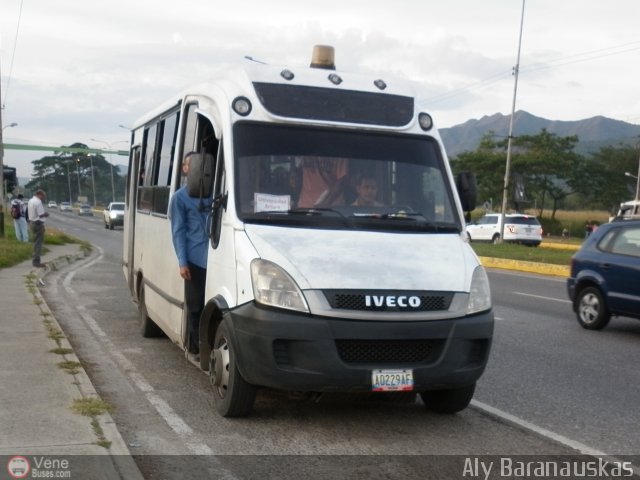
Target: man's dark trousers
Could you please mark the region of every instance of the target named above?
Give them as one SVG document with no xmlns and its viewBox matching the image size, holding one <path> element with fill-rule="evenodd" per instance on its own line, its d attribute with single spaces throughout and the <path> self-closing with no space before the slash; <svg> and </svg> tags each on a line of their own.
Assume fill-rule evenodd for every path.
<svg viewBox="0 0 640 480">
<path fill-rule="evenodd" d="M 191 274 L 191 280 L 185 280 L 185 296 L 187 319 L 188 341 L 187 345 L 189 353 L 199 354 L 199 331 L 200 317 L 204 308 L 205 296 L 206 274 L 207 270 L 191 263 L 187 263 Z"/>
<path fill-rule="evenodd" d="M 33 233 L 34 239 L 32 262 L 33 266 L 40 266 L 41 262 L 41 254 L 44 237 L 45 229 L 44 222 L 38 220 L 31 222 L 31 229 Z"/>
</svg>

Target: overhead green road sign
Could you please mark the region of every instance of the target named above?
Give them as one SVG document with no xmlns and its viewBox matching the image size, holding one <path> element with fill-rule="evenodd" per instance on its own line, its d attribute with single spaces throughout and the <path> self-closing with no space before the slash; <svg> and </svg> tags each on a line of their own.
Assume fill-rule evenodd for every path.
<svg viewBox="0 0 640 480">
<path fill-rule="evenodd" d="M 16 144 L 3 143 L 4 150 L 20 150 L 43 151 L 51 151 L 57 153 L 76 153 L 99 154 L 112 154 L 124 156 L 129 156 L 129 150 L 112 150 L 89 148 L 66 147 L 62 146 L 55 147 L 51 146 Z"/>
</svg>

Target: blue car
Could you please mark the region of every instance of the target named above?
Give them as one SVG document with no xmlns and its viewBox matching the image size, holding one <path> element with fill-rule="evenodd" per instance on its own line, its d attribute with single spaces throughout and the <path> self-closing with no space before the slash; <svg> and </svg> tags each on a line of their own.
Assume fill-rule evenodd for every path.
<svg viewBox="0 0 640 480">
<path fill-rule="evenodd" d="M 579 251 L 572 257 L 570 277 L 567 281 L 568 294 L 579 322 L 585 329 L 598 330 L 604 328 L 609 322 L 612 315 L 631 317 L 640 319 L 640 221 L 626 221 L 605 224 L 601 226 L 587 238 Z"/>
</svg>

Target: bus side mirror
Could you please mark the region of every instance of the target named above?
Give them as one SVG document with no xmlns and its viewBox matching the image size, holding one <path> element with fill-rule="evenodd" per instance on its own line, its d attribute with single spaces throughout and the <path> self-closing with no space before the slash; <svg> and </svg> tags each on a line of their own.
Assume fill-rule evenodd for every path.
<svg viewBox="0 0 640 480">
<path fill-rule="evenodd" d="M 190 197 L 197 198 L 207 198 L 212 195 L 214 176 L 215 158 L 210 154 L 192 154 L 190 157 L 189 170 L 187 174 L 187 190 Z"/>
<path fill-rule="evenodd" d="M 475 209 L 476 205 L 477 189 L 476 176 L 471 172 L 462 172 L 457 175 L 456 181 L 456 185 L 463 211 L 470 212 Z"/>
</svg>

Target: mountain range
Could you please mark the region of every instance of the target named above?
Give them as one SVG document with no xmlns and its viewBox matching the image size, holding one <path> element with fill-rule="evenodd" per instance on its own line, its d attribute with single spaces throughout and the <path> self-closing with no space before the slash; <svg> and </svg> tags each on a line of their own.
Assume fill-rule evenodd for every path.
<svg viewBox="0 0 640 480">
<path fill-rule="evenodd" d="M 535 116 L 525 111 L 517 111 L 514 116 L 513 136 L 538 134 L 544 128 L 549 132 L 562 137 L 578 135 L 578 142 L 575 152 L 583 154 L 596 151 L 605 146 L 622 144 L 636 145 L 640 139 L 640 125 L 633 124 L 601 116 L 575 121 L 565 121 L 551 120 Z M 478 119 L 472 119 L 458 125 L 448 128 L 443 128 L 439 130 L 448 155 L 452 158 L 463 152 L 475 150 L 484 134 L 491 132 L 498 138 L 506 138 L 508 134 L 510 116 L 498 113 Z"/>
</svg>

